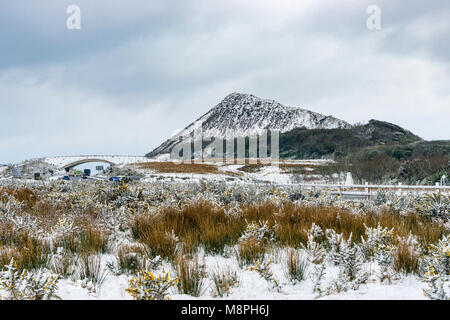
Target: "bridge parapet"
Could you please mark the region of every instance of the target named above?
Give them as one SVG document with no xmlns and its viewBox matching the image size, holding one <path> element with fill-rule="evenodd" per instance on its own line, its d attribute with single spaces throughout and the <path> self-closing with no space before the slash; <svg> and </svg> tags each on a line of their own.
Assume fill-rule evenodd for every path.
<svg viewBox="0 0 450 320">
<path fill-rule="evenodd" d="M 43 161 L 62 169 L 69 168 L 73 167 L 80 164 L 91 162 L 103 162 L 107 163 L 111 165 L 120 165 L 136 163 L 140 163 L 149 161 L 149 159 L 145 157 L 141 156 L 131 156 L 109 155 L 85 155 L 81 156 L 63 156 L 49 157 L 43 158 Z"/>
</svg>

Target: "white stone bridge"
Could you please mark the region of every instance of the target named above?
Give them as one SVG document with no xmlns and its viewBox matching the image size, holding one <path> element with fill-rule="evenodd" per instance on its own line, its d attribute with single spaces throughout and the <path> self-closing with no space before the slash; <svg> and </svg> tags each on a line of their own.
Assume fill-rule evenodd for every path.
<svg viewBox="0 0 450 320">
<path fill-rule="evenodd" d="M 102 162 L 106 163 L 110 165 L 123 165 L 128 164 L 148 162 L 150 159 L 143 156 L 131 156 L 109 155 L 84 155 L 82 156 L 63 156 L 49 157 L 43 158 L 43 161 L 62 169 L 69 169 L 81 164 L 92 162 Z"/>
</svg>

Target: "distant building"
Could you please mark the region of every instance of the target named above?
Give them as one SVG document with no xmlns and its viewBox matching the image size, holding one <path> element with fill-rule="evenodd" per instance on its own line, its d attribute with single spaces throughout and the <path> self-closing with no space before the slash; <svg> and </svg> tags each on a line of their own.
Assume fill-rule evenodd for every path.
<svg viewBox="0 0 450 320">
<path fill-rule="evenodd" d="M 17 166 L 12 168 L 12 174 L 14 178 L 22 178 L 23 176 L 22 170 L 22 166 Z"/>
</svg>

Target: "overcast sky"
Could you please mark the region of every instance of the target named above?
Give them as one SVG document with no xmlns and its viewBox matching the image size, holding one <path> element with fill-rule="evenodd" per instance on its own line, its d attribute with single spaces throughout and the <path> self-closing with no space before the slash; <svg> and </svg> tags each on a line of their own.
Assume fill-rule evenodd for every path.
<svg viewBox="0 0 450 320">
<path fill-rule="evenodd" d="M 395 123 L 427 139 L 450 139 L 450 0 L 400 0 L 373 1 L 357 0 L 312 0 L 270 1 L 198 0 L 194 1 L 140 0 L 115 1 L 109 0 L 0 1 L 0 163 L 16 162 L 30 158 L 51 155 L 103 154 L 144 155 L 166 139 L 177 129 L 184 127 L 214 106 L 231 92 L 242 92 L 276 100 L 285 105 L 302 107 L 354 123 L 374 118 Z M 67 6 L 77 4 L 81 10 L 81 30 L 70 30 L 66 28 Z M 369 16 L 366 11 L 368 5 L 377 5 L 381 10 L 381 30 L 369 30 L 365 24 Z"/>
</svg>

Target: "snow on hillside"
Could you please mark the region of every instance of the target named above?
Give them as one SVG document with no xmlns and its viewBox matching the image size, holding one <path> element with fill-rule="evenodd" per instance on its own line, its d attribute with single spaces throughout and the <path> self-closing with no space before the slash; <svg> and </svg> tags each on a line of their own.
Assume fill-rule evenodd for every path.
<svg viewBox="0 0 450 320">
<path fill-rule="evenodd" d="M 244 136 L 259 134 L 264 130 L 274 130 L 282 132 L 287 132 L 295 128 L 304 127 L 308 129 L 322 129 L 349 128 L 350 124 L 342 120 L 300 108 L 285 106 L 273 100 L 266 99 L 262 99 L 250 94 L 232 93 L 208 112 L 199 118 L 196 122 L 201 122 L 203 137 L 211 137 L 226 138 Z M 148 156 L 155 156 L 160 154 L 169 153 L 176 142 L 182 137 L 193 135 L 195 123 L 192 123 L 176 135 L 148 154 Z"/>
</svg>

